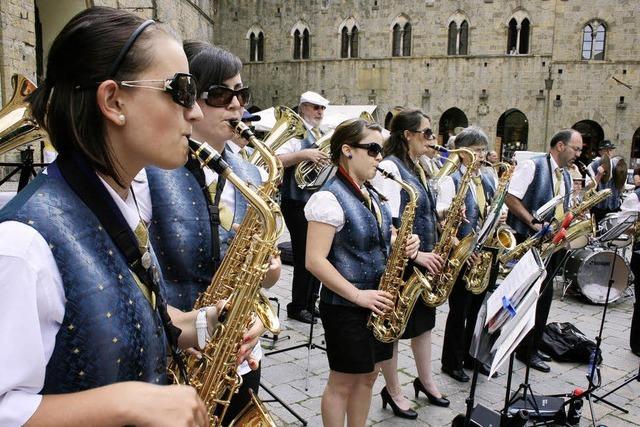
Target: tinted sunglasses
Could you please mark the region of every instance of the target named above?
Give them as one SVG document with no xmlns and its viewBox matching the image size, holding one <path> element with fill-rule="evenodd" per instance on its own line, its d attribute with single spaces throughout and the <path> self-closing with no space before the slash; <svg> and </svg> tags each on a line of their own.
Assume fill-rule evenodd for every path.
<svg viewBox="0 0 640 427">
<path fill-rule="evenodd" d="M 125 87 L 144 88 L 164 91 L 170 94 L 174 102 L 187 108 L 193 108 L 197 97 L 197 84 L 195 79 L 191 74 L 185 73 L 176 73 L 171 79 L 159 80 L 146 80 L 124 81 L 118 81 L 119 85 Z M 154 83 L 162 83 L 163 87 L 149 86 Z"/>
<path fill-rule="evenodd" d="M 373 143 L 359 144 L 351 144 L 351 146 L 357 148 L 365 149 L 367 150 L 367 154 L 372 157 L 376 157 L 380 154 L 382 153 L 383 147 L 377 143 L 371 142 Z"/>
<path fill-rule="evenodd" d="M 206 104 L 212 107 L 227 107 L 232 101 L 235 96 L 238 100 L 240 106 L 244 106 L 249 102 L 251 97 L 250 88 L 246 87 L 236 90 L 220 85 L 213 85 L 206 91 L 201 94 L 201 99 L 204 99 Z"/>
<path fill-rule="evenodd" d="M 419 130 L 415 130 L 411 132 L 418 133 L 422 133 L 424 137 L 428 140 L 430 140 L 434 138 L 433 132 L 431 128 L 425 128 L 427 129 Z"/>
<path fill-rule="evenodd" d="M 326 106 L 319 105 L 315 104 L 307 103 L 314 111 L 322 110 L 326 110 Z"/>
</svg>

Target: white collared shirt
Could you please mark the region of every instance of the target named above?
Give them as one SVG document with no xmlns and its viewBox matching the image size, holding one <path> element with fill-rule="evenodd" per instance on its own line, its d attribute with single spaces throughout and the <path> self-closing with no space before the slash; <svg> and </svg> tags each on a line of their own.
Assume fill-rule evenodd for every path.
<svg viewBox="0 0 640 427">
<path fill-rule="evenodd" d="M 0 295 L 0 350 L 0 393 L 0 426 L 24 425 L 40 405 L 42 397 L 39 393 L 44 384 L 46 366 L 53 352 L 56 335 L 62 323 L 65 312 L 65 294 L 59 270 L 47 242 L 35 229 L 23 223 L 15 221 L 0 222 Z M 125 201 L 108 185 L 101 179 L 131 229 L 135 229 L 139 222 L 139 215 L 130 192 Z"/>
<path fill-rule="evenodd" d="M 528 188 L 532 184 L 535 172 L 535 164 L 533 160 L 527 159 L 517 164 L 509 184 L 508 193 L 522 200 Z M 551 172 L 553 189 L 555 188 L 557 179 L 556 177 L 555 170 L 559 167 L 553 157 L 554 156 L 549 156 L 552 171 Z M 564 196 L 565 194 L 565 187 L 564 183 L 561 183 L 560 188 L 560 194 Z"/>
</svg>

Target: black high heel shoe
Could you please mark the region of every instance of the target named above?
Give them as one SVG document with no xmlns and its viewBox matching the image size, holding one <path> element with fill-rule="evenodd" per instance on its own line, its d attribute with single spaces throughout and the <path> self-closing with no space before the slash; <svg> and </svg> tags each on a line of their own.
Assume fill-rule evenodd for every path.
<svg viewBox="0 0 640 427">
<path fill-rule="evenodd" d="M 443 396 L 441 397 L 437 397 L 429 393 L 425 388 L 421 382 L 419 378 L 415 378 L 413 384 L 415 393 L 415 397 L 418 398 L 419 392 L 421 392 L 425 394 L 427 398 L 430 403 L 436 406 L 444 407 L 448 407 L 450 405 L 450 401 Z"/>
<path fill-rule="evenodd" d="M 400 409 L 391 396 L 385 386 L 381 391 L 382 405 L 383 409 L 386 409 L 387 404 L 389 404 L 395 416 L 408 419 L 416 419 L 418 415 L 417 412 L 410 408 L 406 410 Z"/>
</svg>

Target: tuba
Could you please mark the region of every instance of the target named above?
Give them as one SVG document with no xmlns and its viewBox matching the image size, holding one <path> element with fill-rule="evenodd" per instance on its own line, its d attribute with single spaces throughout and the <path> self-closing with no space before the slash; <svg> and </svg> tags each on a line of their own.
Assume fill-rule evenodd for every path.
<svg viewBox="0 0 640 427">
<path fill-rule="evenodd" d="M 192 355 L 187 356 L 186 364 L 190 379 L 190 385 L 194 387 L 206 405 L 211 426 L 220 426 L 234 394 L 242 383 L 242 379 L 237 372 L 237 355 L 246 329 L 253 323 L 256 300 L 260 292 L 261 282 L 268 268 L 268 258 L 278 237 L 276 214 L 268 203 L 234 174 L 218 153 L 207 144 L 190 139 L 189 144 L 191 150 L 204 165 L 210 167 L 223 176 L 241 191 L 257 214 L 256 222 L 260 223 L 259 231 L 251 237 L 248 251 L 244 255 L 244 261 L 234 277 L 236 281 L 236 286 L 229 295 L 225 318 L 216 328 L 210 341 L 202 351 L 202 358 L 198 359 Z M 233 420 L 232 425 L 244 425 L 275 426 L 274 422 L 256 395 L 251 394 L 251 400 L 247 407 Z M 201 296 L 195 306 L 209 302 Z M 172 371 L 175 382 L 181 382 L 178 373 Z M 208 295 L 208 290 L 202 295 Z M 218 275 L 217 271 L 214 281 Z M 214 287 L 215 283 L 209 286 Z"/>
<path fill-rule="evenodd" d="M 491 250 L 483 250 L 479 247 L 481 260 L 479 264 L 467 269 L 465 275 L 466 289 L 476 295 L 484 292 L 489 284 L 490 274 L 495 252 Z M 484 246 L 492 249 L 498 253 L 514 249 L 516 245 L 516 240 L 512 230 L 508 226 L 503 224 L 496 227 L 492 235 L 489 236 Z M 505 164 L 508 168 L 503 173 L 501 177 L 492 203 L 486 212 L 495 212 L 497 216 L 505 199 L 511 177 L 516 166 Z"/>
<path fill-rule="evenodd" d="M 11 79 L 14 90 L 12 98 L 0 111 L 0 155 L 25 144 L 39 140 L 48 140 L 48 135 L 36 122 L 31 113 L 30 107 L 25 98 L 37 88 L 30 80 L 23 76 L 18 74 L 14 74 Z"/>
<path fill-rule="evenodd" d="M 442 271 L 436 275 L 428 273 L 427 278 L 431 289 L 423 291 L 422 296 L 425 303 L 431 307 L 436 307 L 445 303 L 453 288 L 461 269 L 471 254 L 475 234 L 471 233 L 456 244 L 456 237 L 459 226 L 463 223 L 462 213 L 466 196 L 473 172 L 479 166 L 479 161 L 471 150 L 463 148 L 447 151 L 458 154 L 465 153 L 471 158 L 471 163 L 462 177 L 458 191 L 452 202 L 447 214 L 439 240 L 432 252 L 439 254 L 445 261 Z M 443 150 L 442 146 L 436 148 Z"/>
<path fill-rule="evenodd" d="M 300 116 L 292 110 L 284 106 L 279 106 L 274 109 L 276 122 L 262 144 L 267 147 L 274 153 L 285 143 L 292 138 L 303 138 L 306 131 L 304 122 Z M 255 151 L 250 157 L 249 161 L 253 164 L 261 167 L 265 158 L 259 153 Z"/>
<path fill-rule="evenodd" d="M 381 342 L 388 343 L 395 341 L 402 335 L 407 325 L 410 315 L 421 292 L 430 288 L 426 278 L 419 270 L 414 267 L 414 271 L 409 280 L 403 282 L 403 276 L 408 260 L 405 254 L 405 247 L 413 229 L 413 223 L 417 201 L 417 193 L 412 186 L 380 168 L 376 168 L 384 177 L 395 181 L 409 194 L 409 200 L 402 212 L 401 225 L 398 231 L 382 276 L 379 285 L 378 289 L 390 293 L 394 302 L 394 309 L 379 315 L 371 314 L 368 321 L 368 325 L 372 330 L 375 337 Z"/>
</svg>

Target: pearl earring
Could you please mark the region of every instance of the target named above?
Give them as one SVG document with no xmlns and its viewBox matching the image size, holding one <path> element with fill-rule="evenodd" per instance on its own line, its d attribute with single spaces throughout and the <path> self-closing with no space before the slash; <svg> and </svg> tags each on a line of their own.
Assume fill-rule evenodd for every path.
<svg viewBox="0 0 640 427">
<path fill-rule="evenodd" d="M 125 114 L 119 114 L 118 118 L 121 124 L 124 124 L 126 119 L 124 115 Z"/>
</svg>

